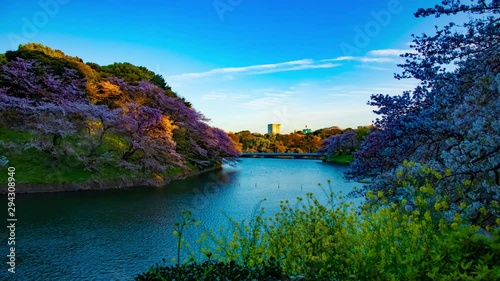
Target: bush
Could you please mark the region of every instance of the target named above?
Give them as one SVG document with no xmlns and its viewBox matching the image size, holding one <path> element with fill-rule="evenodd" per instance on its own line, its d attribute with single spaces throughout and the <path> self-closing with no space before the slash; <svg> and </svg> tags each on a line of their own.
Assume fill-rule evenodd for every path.
<svg viewBox="0 0 500 281">
<path fill-rule="evenodd" d="M 226 263 L 212 260 L 208 260 L 202 263 L 194 262 L 178 266 L 161 266 L 157 264 L 148 271 L 135 277 L 135 280 L 141 281 L 144 280 L 166 280 L 189 281 L 230 280 L 262 280 L 267 281 L 282 280 L 283 276 L 280 265 L 274 260 L 271 260 L 252 267 L 245 265 L 240 265 L 233 261 Z"/>
<path fill-rule="evenodd" d="M 460 211 L 450 212 L 449 205 L 443 198 L 435 196 L 428 181 L 422 181 L 422 186 L 417 186 L 420 181 L 402 176 L 401 185 L 411 187 L 416 198 L 410 203 L 405 200 L 396 203 L 388 200 L 382 190 L 375 194 L 370 190 L 366 195 L 367 203 L 357 208 L 346 202 L 343 194 L 336 194 L 329 184 L 327 189 L 319 185 L 327 197 L 323 204 L 311 193 L 293 203 L 288 201 L 281 202 L 281 210 L 271 217 L 266 217 L 262 207 L 249 222 L 230 220 L 229 226 L 222 228 L 218 232 L 210 231 L 203 234 L 196 242 L 202 245 L 199 253 L 192 252 L 188 264 L 179 267 L 181 271 L 191 268 L 207 273 L 206 269 L 216 266 L 234 268 L 239 272 L 262 272 L 262 266 L 271 261 L 274 270 L 284 276 L 297 276 L 309 280 L 497 280 L 500 275 L 498 260 L 500 253 L 499 229 L 500 219 L 496 219 L 496 226 L 490 226 L 486 229 L 471 224 Z M 439 176 L 436 172 L 424 167 L 421 174 L 430 177 Z M 205 256 L 212 258 L 201 264 L 194 261 Z M 233 274 L 231 280 L 239 280 Z"/>
</svg>

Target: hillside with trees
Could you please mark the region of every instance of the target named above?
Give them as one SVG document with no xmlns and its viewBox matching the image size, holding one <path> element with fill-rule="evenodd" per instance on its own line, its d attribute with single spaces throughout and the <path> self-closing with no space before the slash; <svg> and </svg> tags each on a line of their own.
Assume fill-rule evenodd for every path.
<svg viewBox="0 0 500 281">
<path fill-rule="evenodd" d="M 291 153 L 309 153 L 319 151 L 317 150 L 326 146 L 325 141 L 335 136 L 348 132 L 356 132 L 362 140 L 367 135 L 371 127 L 372 126 L 360 126 L 354 130 L 350 128 L 342 129 L 336 126 L 331 127 L 319 129 L 313 132 L 307 133 L 300 131 L 288 134 L 268 134 L 252 133 L 247 130 L 234 133 L 229 132 L 229 136 L 234 142 L 238 144 L 239 149 L 243 152 Z M 326 151 L 320 150 L 319 152 L 326 155 Z M 353 151 L 358 149 L 353 148 Z"/>
<path fill-rule="evenodd" d="M 315 152 L 321 143 L 321 139 L 311 133 L 307 134 L 300 133 L 282 134 L 268 134 L 252 133 L 248 130 L 235 133 L 230 133 L 229 135 L 232 139 L 234 141 L 239 144 L 242 152 L 294 152 L 298 153 L 307 152 Z"/>
<path fill-rule="evenodd" d="M 19 46 L 17 51 L 9 51 L 0 57 L 0 157 L 24 172 L 17 181 L 28 183 L 55 183 L 137 179 L 147 183 L 162 184 L 176 177 L 220 165 L 222 161 L 235 159 L 239 154 L 236 146 L 224 131 L 207 125 L 208 119 L 175 93 L 162 77 L 144 67 L 138 67 L 128 63 L 116 63 L 106 66 L 100 66 L 94 63 L 84 63 L 82 59 L 66 55 L 62 52 L 40 44 L 31 43 Z"/>
<path fill-rule="evenodd" d="M 354 158 L 354 156 L 360 148 L 361 144 L 370 133 L 372 130 L 372 126 L 358 126 L 358 128 L 354 130 L 349 128 L 345 130 L 340 133 L 332 135 L 326 138 L 322 141 L 321 146 L 316 152 L 323 154 L 326 158 L 324 159 L 328 162 L 343 164 L 348 164 L 352 162 Z"/>
</svg>

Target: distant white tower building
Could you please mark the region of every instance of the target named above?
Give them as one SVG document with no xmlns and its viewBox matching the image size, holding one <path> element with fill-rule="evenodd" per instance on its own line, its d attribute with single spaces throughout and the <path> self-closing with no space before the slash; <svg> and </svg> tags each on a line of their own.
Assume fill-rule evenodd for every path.
<svg viewBox="0 0 500 281">
<path fill-rule="evenodd" d="M 281 124 L 268 124 L 268 134 L 281 134 Z"/>
</svg>

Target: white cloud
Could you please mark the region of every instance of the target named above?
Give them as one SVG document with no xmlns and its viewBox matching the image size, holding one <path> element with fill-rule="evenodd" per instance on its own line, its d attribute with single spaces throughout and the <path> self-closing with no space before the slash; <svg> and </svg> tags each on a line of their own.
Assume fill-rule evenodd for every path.
<svg viewBox="0 0 500 281">
<path fill-rule="evenodd" d="M 262 64 L 249 66 L 239 67 L 229 67 L 212 69 L 208 71 L 202 72 L 186 73 L 178 75 L 174 75 L 169 77 L 171 79 L 194 78 L 208 77 L 208 76 L 224 74 L 227 75 L 239 73 L 248 74 L 259 74 L 279 72 L 289 71 L 310 69 L 321 68 L 332 68 L 338 65 L 332 64 L 317 64 L 314 60 L 310 59 L 303 59 L 299 60 L 270 64 Z"/>
<path fill-rule="evenodd" d="M 260 71 L 252 73 L 253 74 L 263 74 L 279 72 L 292 71 L 302 70 L 309 69 L 331 68 L 335 67 L 340 66 L 340 64 L 324 63 L 325 64 L 305 65 L 300 65 L 288 68 L 284 68 L 278 69 L 278 68 Z"/>
<path fill-rule="evenodd" d="M 261 94 L 257 94 L 252 95 L 257 97 L 241 104 L 244 108 L 253 109 L 274 109 L 278 106 L 289 105 L 293 100 L 292 96 L 296 95 L 294 91 L 286 90 L 285 89 L 277 91 L 275 90 L 261 91 L 257 91 Z"/>
<path fill-rule="evenodd" d="M 250 101 L 243 104 L 243 107 L 253 109 L 261 109 L 282 104 L 282 98 L 267 96 L 266 97 L 258 98 Z"/>
<path fill-rule="evenodd" d="M 265 96 L 274 97 L 288 97 L 289 95 L 290 94 L 282 93 L 280 94 L 276 93 L 265 93 Z"/>
<path fill-rule="evenodd" d="M 368 98 L 373 94 L 382 94 L 397 95 L 401 94 L 405 91 L 414 89 L 418 82 L 413 79 L 407 79 L 409 80 L 397 81 L 391 84 L 379 84 L 362 86 L 358 85 L 354 85 L 334 86 L 326 89 L 328 93 L 327 96 L 329 98 L 349 97 L 360 96 L 364 96 Z"/>
<path fill-rule="evenodd" d="M 387 68 L 377 66 L 362 64 L 364 65 L 359 65 L 355 67 L 369 69 L 380 71 L 393 71 L 393 69 Z"/>
<path fill-rule="evenodd" d="M 210 94 L 206 94 L 201 97 L 202 100 L 212 100 L 225 99 L 226 97 L 226 95 L 224 94 L 212 93 Z"/>
<path fill-rule="evenodd" d="M 362 57 L 346 56 L 336 57 L 338 58 L 324 59 L 320 61 L 322 62 L 328 62 L 349 61 L 357 61 L 365 63 L 372 63 L 370 62 L 377 63 L 395 63 L 398 61 L 397 60 L 393 58 L 383 57 L 365 57 L 367 56 Z"/>
<path fill-rule="evenodd" d="M 409 52 L 413 50 L 397 49 L 382 49 L 369 51 L 366 56 L 341 56 L 334 58 L 316 60 L 310 59 L 302 59 L 277 63 L 262 64 L 238 67 L 229 67 L 217 68 L 202 72 L 196 72 L 186 73 L 170 76 L 168 78 L 169 80 L 173 79 L 177 80 L 199 78 L 220 75 L 228 80 L 234 80 L 234 74 L 265 74 L 281 72 L 294 71 L 313 69 L 322 69 L 338 67 L 341 62 L 354 61 L 360 62 L 364 64 L 375 63 L 396 63 L 401 59 L 393 57 Z"/>
<path fill-rule="evenodd" d="M 415 51 L 411 49 L 381 49 L 379 50 L 373 50 L 368 52 L 368 55 L 373 56 L 400 56 L 401 54 L 410 53 L 415 53 Z"/>
<path fill-rule="evenodd" d="M 361 57 L 363 58 L 359 58 L 359 61 L 363 62 L 367 63 L 365 62 L 386 63 L 396 63 L 397 61 L 397 60 L 393 58 L 379 57 Z"/>
<path fill-rule="evenodd" d="M 222 92 L 210 92 L 212 93 L 205 94 L 201 96 L 201 100 L 206 100 L 204 101 L 211 100 L 238 100 L 247 99 L 251 96 L 247 94 L 238 94 Z"/>
<path fill-rule="evenodd" d="M 356 60 L 356 57 L 352 56 L 340 56 L 340 57 L 328 59 L 326 59 L 320 60 L 323 62 L 340 61 L 349 61 Z"/>
</svg>

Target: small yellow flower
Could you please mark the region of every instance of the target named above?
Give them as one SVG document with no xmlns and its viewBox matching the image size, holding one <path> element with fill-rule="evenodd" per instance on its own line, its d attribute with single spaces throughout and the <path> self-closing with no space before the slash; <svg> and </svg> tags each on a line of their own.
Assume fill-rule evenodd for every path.
<svg viewBox="0 0 500 281">
<path fill-rule="evenodd" d="M 438 203 L 435 203 L 434 207 L 436 211 L 441 211 L 442 207 L 440 202 L 436 202 Z"/>
<path fill-rule="evenodd" d="M 416 201 L 417 206 L 421 206 L 421 207 L 425 205 L 426 202 L 425 201 L 421 196 L 417 196 Z"/>
<path fill-rule="evenodd" d="M 383 191 L 378 191 L 377 195 L 379 199 L 383 198 L 384 194 Z"/>
<path fill-rule="evenodd" d="M 402 177 L 403 173 L 403 169 L 402 171 L 401 169 L 397 171 L 396 175 L 398 179 Z"/>
<path fill-rule="evenodd" d="M 426 211 L 424 215 L 425 220 L 430 221 L 431 221 L 431 216 L 429 211 Z"/>
<path fill-rule="evenodd" d="M 372 190 L 369 190 L 366 195 L 367 198 L 370 199 L 375 199 L 375 197 Z"/>
</svg>

